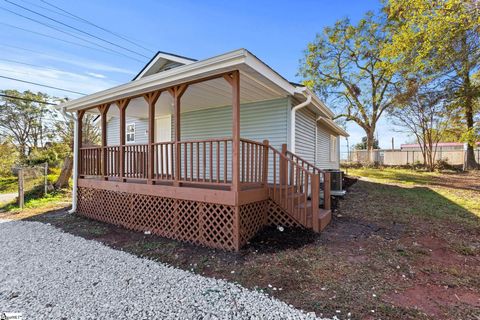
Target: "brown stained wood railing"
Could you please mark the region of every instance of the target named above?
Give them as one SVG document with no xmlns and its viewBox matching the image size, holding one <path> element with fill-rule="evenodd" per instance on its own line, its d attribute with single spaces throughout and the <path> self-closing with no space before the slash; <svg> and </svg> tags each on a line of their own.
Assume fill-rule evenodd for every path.
<svg viewBox="0 0 480 320">
<path fill-rule="evenodd" d="M 148 161 L 148 144 L 133 144 L 129 145 L 125 145 L 124 148 L 125 165 L 124 172 L 124 177 L 132 179 L 147 179 L 148 167 L 147 169 Z"/>
<path fill-rule="evenodd" d="M 119 165 L 120 161 L 120 146 L 116 145 L 118 146 L 107 146 L 103 149 L 106 154 L 104 158 L 106 162 L 106 172 L 103 174 L 108 177 L 119 177 L 120 175 Z"/>
<path fill-rule="evenodd" d="M 290 213 L 290 215 L 303 225 L 310 228 L 319 229 L 318 224 L 319 190 L 319 176 L 309 171 L 284 154 L 272 147 L 268 145 L 269 173 L 268 181 L 269 189 L 269 196 L 275 202 Z"/>
<path fill-rule="evenodd" d="M 323 188 L 321 188 L 320 192 L 323 192 L 324 208 L 330 210 L 331 208 L 331 185 L 330 187 L 331 180 L 330 173 L 320 169 L 313 164 L 304 159 L 297 155 L 289 151 L 286 151 L 286 156 L 288 157 L 297 164 L 304 168 L 308 171 L 321 177 L 321 181 L 323 182 Z M 320 188 L 320 182 L 318 187 Z"/>
<path fill-rule="evenodd" d="M 297 155 L 287 150 L 286 155 L 286 156 L 299 165 L 303 168 L 310 172 L 314 174 L 321 174 L 323 171 L 317 167 L 313 164 Z"/>
<path fill-rule="evenodd" d="M 153 144 L 154 156 L 154 164 L 153 179 L 157 181 L 174 181 L 175 155 L 175 142 L 160 142 Z"/>
<path fill-rule="evenodd" d="M 81 147 L 79 155 L 79 176 L 92 176 L 101 175 L 101 167 L 102 147 Z"/>
<path fill-rule="evenodd" d="M 232 147 L 232 138 L 221 138 L 218 139 L 182 141 L 178 142 L 180 155 L 179 157 L 180 161 L 179 182 L 197 183 L 217 185 L 231 185 L 231 181 L 232 163 L 231 159 Z"/>
<path fill-rule="evenodd" d="M 243 184 L 262 184 L 266 180 L 264 166 L 268 164 L 265 163 L 265 151 L 266 153 L 265 145 L 262 143 L 247 139 L 242 138 L 240 141 L 240 182 Z"/>
</svg>

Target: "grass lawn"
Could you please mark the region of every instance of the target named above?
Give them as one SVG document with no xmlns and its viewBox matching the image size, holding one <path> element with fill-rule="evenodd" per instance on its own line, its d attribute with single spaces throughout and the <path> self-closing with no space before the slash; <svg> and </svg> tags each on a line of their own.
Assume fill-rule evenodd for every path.
<svg viewBox="0 0 480 320">
<path fill-rule="evenodd" d="M 109 246 L 211 277 L 223 278 L 256 290 L 262 290 L 298 308 L 315 312 L 319 316 L 331 317 L 336 316 L 341 319 L 477 319 L 480 315 L 480 223 L 478 202 L 480 198 L 480 174 L 466 174 L 420 173 L 407 170 L 350 170 L 349 174 L 363 177 L 351 187 L 345 199 L 340 201 L 331 224 L 319 235 L 302 230 L 288 229 L 282 232 L 274 228 L 267 229 L 239 253 L 230 253 L 195 246 L 151 235 L 128 231 L 122 228 L 90 220 L 77 215 L 67 214 L 65 209 L 39 215 L 40 210 L 31 214 L 3 214 L 7 218 L 26 218 L 51 224 L 73 234 L 102 242 Z"/>
<path fill-rule="evenodd" d="M 434 216 L 466 223 L 473 223 L 473 226 L 478 225 L 478 220 L 474 216 L 480 218 L 480 172 L 466 173 L 450 173 L 428 172 L 418 171 L 406 169 L 397 169 L 389 168 L 381 169 L 366 168 L 362 169 L 348 169 L 349 175 L 362 177 L 368 181 L 386 185 L 398 186 L 402 189 L 384 188 L 380 191 L 387 193 L 394 192 L 404 201 L 412 204 L 408 209 L 414 210 L 417 214 L 421 214 L 427 216 Z M 400 211 L 405 211 L 405 208 L 399 208 Z M 462 208 L 465 210 L 456 210 Z"/>
<path fill-rule="evenodd" d="M 3 178 L 0 178 L 0 194 L 5 193 L 12 193 L 18 191 L 18 181 L 17 177 L 7 177 Z"/>
</svg>

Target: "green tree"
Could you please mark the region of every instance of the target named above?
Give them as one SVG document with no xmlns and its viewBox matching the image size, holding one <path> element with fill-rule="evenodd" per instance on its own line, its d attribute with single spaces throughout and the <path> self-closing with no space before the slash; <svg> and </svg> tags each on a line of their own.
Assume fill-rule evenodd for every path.
<svg viewBox="0 0 480 320">
<path fill-rule="evenodd" d="M 13 144 L 12 143 L 8 141 L 3 141 L 5 142 L 0 142 L 0 177 L 7 177 L 12 175 L 12 168 L 15 164 L 18 159 L 17 151 Z"/>
<path fill-rule="evenodd" d="M 48 135 L 48 119 L 50 111 L 44 104 L 34 101 L 45 101 L 49 98 L 46 94 L 40 93 L 34 93 L 30 91 L 26 91 L 22 93 L 15 90 L 1 90 L 2 94 L 19 98 L 19 99 L 4 97 L 0 97 L 0 133 L 3 137 L 11 140 L 17 148 L 21 162 L 25 162 L 28 155 L 36 148 L 43 146 L 44 140 Z"/>
<path fill-rule="evenodd" d="M 367 150 L 367 138 L 365 135 L 363 138 L 362 136 L 361 142 L 357 143 L 354 147 L 354 149 L 359 150 Z M 374 138 L 373 145 L 373 149 L 379 149 L 379 143 L 378 139 Z"/>
<path fill-rule="evenodd" d="M 389 64 L 384 64 L 391 73 L 396 72 L 434 74 L 438 74 L 440 80 L 444 81 L 445 89 L 453 93 L 452 105 L 458 105 L 462 113 L 460 120 L 463 124 L 462 139 L 468 143 L 466 158 L 466 168 L 478 168 L 474 155 L 473 146 L 478 137 L 478 129 L 475 122 L 476 108 L 477 102 L 480 96 L 480 82 L 474 80 L 480 73 L 480 8 L 478 1 L 472 0 L 390 0 L 385 6 L 391 23 L 395 25 L 392 41 L 383 46 L 382 56 L 393 61 Z"/>
<path fill-rule="evenodd" d="M 352 121 L 359 125 L 366 133 L 367 150 L 373 150 L 375 131 L 378 122 L 386 110 L 392 106 L 394 90 L 393 76 L 387 72 L 382 56 L 381 58 L 382 47 L 390 38 L 388 22 L 385 15 L 381 12 L 377 15 L 369 11 L 355 26 L 347 19 L 338 20 L 334 26 L 325 28 L 307 48 L 305 52 L 305 56 L 301 63 L 300 72 L 306 85 L 325 97 L 337 113 L 337 118 L 342 118 L 348 121 Z"/>
</svg>

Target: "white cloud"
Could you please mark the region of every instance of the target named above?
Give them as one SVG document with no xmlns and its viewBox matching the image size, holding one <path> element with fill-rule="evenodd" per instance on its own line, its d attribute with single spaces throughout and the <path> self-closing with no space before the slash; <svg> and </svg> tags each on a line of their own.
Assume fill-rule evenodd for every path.
<svg viewBox="0 0 480 320">
<path fill-rule="evenodd" d="M 0 69 L 3 69 L 2 75 L 23 80 L 74 91 L 88 94 L 103 90 L 119 84 L 103 78 L 95 77 L 90 75 L 80 74 L 72 72 L 52 70 L 53 69 L 43 69 L 29 66 L 17 65 L 13 68 L 8 63 L 0 62 Z M 79 95 L 49 88 L 42 87 L 5 79 L 0 79 L 0 88 L 4 89 L 31 90 L 44 92 L 48 94 L 63 97 L 67 96 L 72 98 L 79 97 Z"/>
<path fill-rule="evenodd" d="M 99 78 L 102 79 L 106 78 L 106 76 L 102 74 L 91 72 L 86 72 L 86 74 L 91 76 L 95 78 Z"/>
</svg>

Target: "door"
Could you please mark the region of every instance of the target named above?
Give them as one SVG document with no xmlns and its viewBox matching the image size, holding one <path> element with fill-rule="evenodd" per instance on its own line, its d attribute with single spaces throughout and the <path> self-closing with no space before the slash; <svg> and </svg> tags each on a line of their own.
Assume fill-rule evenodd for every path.
<svg viewBox="0 0 480 320">
<path fill-rule="evenodd" d="M 173 145 L 165 145 L 160 147 L 157 147 L 156 158 L 155 162 L 157 163 L 155 171 L 156 174 L 160 174 L 162 176 L 167 175 L 171 175 L 173 171 L 172 165 L 172 151 Z M 156 118 L 155 129 L 155 142 L 169 142 L 172 140 L 171 133 L 171 115 L 167 115 Z"/>
<path fill-rule="evenodd" d="M 156 120 L 156 124 L 155 131 L 156 133 L 155 142 L 166 142 L 171 141 L 171 115 L 167 115 L 167 116 L 158 117 Z"/>
</svg>

